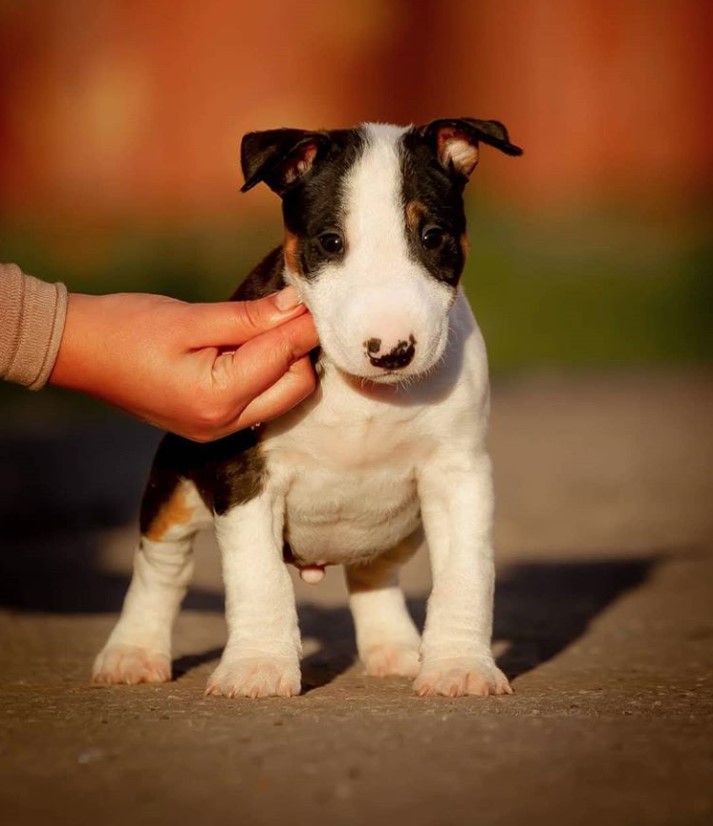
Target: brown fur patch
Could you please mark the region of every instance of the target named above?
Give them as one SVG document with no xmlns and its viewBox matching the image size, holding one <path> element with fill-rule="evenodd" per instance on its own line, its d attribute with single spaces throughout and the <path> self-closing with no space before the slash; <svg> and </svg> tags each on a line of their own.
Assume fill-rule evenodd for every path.
<svg viewBox="0 0 713 826">
<path fill-rule="evenodd" d="M 468 255 L 469 251 L 469 241 L 465 232 L 460 237 L 459 241 L 462 252 L 464 259 L 466 259 Z"/>
<path fill-rule="evenodd" d="M 427 212 L 425 205 L 419 201 L 410 201 L 406 207 L 406 220 L 409 228 L 415 232 L 419 231 L 421 222 Z"/>
<path fill-rule="evenodd" d="M 145 536 L 152 541 L 160 541 L 174 525 L 188 523 L 192 517 L 195 510 L 188 505 L 183 486 L 179 484 L 165 503 L 162 504 L 145 531 Z"/>
<path fill-rule="evenodd" d="M 283 245 L 284 255 L 287 268 L 293 273 L 301 275 L 302 273 L 299 265 L 298 250 L 298 237 L 286 230 Z"/>
</svg>

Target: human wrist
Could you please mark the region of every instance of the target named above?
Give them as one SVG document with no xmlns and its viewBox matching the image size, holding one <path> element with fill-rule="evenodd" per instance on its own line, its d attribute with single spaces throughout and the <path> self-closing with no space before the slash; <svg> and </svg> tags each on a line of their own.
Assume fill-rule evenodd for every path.
<svg viewBox="0 0 713 826">
<path fill-rule="evenodd" d="M 97 321 L 97 317 L 101 315 L 103 297 L 71 293 L 67 297 L 66 313 L 63 333 L 54 366 L 49 378 L 49 384 L 73 390 L 86 391 L 91 388 L 91 378 L 97 368 L 93 355 L 96 345 L 94 338 Z"/>
</svg>

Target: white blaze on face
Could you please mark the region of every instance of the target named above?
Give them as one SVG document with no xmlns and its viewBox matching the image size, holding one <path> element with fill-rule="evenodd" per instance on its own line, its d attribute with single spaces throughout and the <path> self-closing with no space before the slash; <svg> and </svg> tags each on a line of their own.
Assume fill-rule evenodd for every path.
<svg viewBox="0 0 713 826">
<path fill-rule="evenodd" d="M 442 355 L 447 338 L 448 315 L 454 291 L 433 277 L 423 265 L 410 257 L 407 243 L 402 186 L 402 173 L 399 143 L 406 129 L 390 125 L 366 124 L 367 144 L 363 153 L 345 179 L 343 205 L 346 254 L 341 264 L 327 265 L 315 279 L 300 286 L 315 318 L 324 352 L 339 368 L 352 375 L 393 382 L 427 371 Z"/>
</svg>

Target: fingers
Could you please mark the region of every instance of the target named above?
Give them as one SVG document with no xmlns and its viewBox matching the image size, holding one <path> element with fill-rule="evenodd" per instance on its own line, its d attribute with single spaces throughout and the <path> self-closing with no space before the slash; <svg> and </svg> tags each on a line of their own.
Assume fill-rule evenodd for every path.
<svg viewBox="0 0 713 826">
<path fill-rule="evenodd" d="M 268 421 L 288 411 L 306 398 L 315 390 L 317 382 L 316 376 L 309 357 L 305 356 L 292 364 L 287 372 L 273 385 L 247 405 L 235 422 L 231 424 L 230 430 L 242 429 L 259 423 Z"/>
<path fill-rule="evenodd" d="M 208 441 L 275 416 L 298 403 L 314 389 L 316 381 L 307 355 L 319 343 L 311 315 L 305 314 L 253 338 L 235 351 L 221 353 L 215 348 L 204 348 L 192 354 L 195 368 L 203 377 L 204 388 L 197 403 L 199 421 L 188 437 L 198 441 Z"/>
<path fill-rule="evenodd" d="M 289 286 L 279 292 L 261 299 L 250 301 L 192 305 L 189 312 L 188 323 L 190 329 L 185 332 L 191 348 L 211 346 L 225 347 L 242 345 L 254 337 L 305 313 L 307 308 L 300 302 L 295 287 Z"/>
<path fill-rule="evenodd" d="M 248 341 L 235 352 L 220 357 L 216 363 L 222 362 L 220 374 L 216 374 L 216 379 L 224 390 L 244 400 L 252 400 L 270 388 L 287 372 L 294 363 L 309 353 L 318 343 L 317 333 L 311 316 L 307 314 L 294 319 L 279 327 L 268 331 Z"/>
</svg>

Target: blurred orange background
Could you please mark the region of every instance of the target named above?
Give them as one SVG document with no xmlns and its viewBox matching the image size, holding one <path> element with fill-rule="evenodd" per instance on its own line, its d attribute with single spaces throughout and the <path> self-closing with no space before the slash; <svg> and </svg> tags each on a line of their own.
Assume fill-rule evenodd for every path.
<svg viewBox="0 0 713 826">
<path fill-rule="evenodd" d="M 510 287 L 503 296 L 485 283 L 485 327 L 489 305 L 510 308 L 508 297 L 527 278 L 525 305 L 532 303 L 532 272 L 582 273 L 670 279 L 669 285 L 647 310 L 652 287 L 643 287 L 643 315 L 663 314 L 671 293 L 679 304 L 697 305 L 710 291 L 707 225 L 713 177 L 713 112 L 707 80 L 713 73 L 713 5 L 707 0 L 382 0 L 236 3 L 229 0 L 152 0 L 35 0 L 31 2 L 0 2 L 0 153 L 2 254 L 43 277 L 57 277 L 81 289 L 158 289 L 191 297 L 221 297 L 279 234 L 278 204 L 266 188 L 240 197 L 239 140 L 245 131 L 280 126 L 331 128 L 372 120 L 406 123 L 460 115 L 501 119 L 527 154 L 517 162 L 485 150 L 471 195 L 484 221 L 471 238 L 476 248 L 485 238 L 486 256 Z M 495 341 L 494 361 L 506 364 L 568 360 L 566 340 L 541 353 L 527 335 L 528 319 L 523 315 L 516 326 L 526 338 L 510 355 Z M 637 295 L 635 288 L 593 321 L 583 361 L 606 360 L 612 353 L 596 349 L 602 319 Z M 659 358 L 667 348 L 645 340 L 623 359 Z M 681 355 L 701 355 L 697 319 L 681 325 L 695 340 Z M 568 292 L 551 296 L 567 309 Z M 620 324 L 637 324 L 624 313 Z"/>
</svg>

